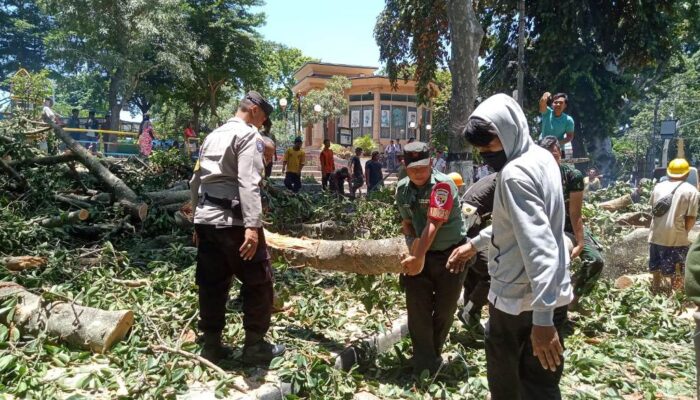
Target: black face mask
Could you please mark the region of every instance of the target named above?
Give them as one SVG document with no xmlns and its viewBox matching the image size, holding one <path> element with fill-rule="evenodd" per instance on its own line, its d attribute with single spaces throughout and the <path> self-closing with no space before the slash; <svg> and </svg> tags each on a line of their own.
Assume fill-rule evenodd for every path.
<svg viewBox="0 0 700 400">
<path fill-rule="evenodd" d="M 480 152 L 481 157 L 485 163 L 497 172 L 501 171 L 507 162 L 508 161 L 505 153 L 505 149 L 497 152 Z"/>
</svg>

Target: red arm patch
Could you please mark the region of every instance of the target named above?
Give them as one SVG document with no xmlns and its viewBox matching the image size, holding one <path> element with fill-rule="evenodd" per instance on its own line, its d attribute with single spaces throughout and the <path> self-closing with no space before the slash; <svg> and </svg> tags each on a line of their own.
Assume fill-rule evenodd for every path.
<svg viewBox="0 0 700 400">
<path fill-rule="evenodd" d="M 440 182 L 433 186 L 430 198 L 430 202 L 428 212 L 428 219 L 435 221 L 446 222 L 448 219 L 453 206 L 453 194 L 451 186 L 445 182 Z"/>
</svg>

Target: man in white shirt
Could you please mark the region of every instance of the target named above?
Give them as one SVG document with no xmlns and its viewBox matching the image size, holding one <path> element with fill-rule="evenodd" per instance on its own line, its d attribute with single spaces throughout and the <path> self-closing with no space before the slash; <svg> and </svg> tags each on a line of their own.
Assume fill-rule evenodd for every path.
<svg viewBox="0 0 700 400">
<path fill-rule="evenodd" d="M 689 246 L 688 233 L 695 224 L 698 210 L 698 192 L 696 188 L 685 181 L 690 171 L 689 163 L 684 159 L 675 159 L 669 163 L 667 170 L 668 180 L 656 184 L 651 196 L 652 214 L 653 214 L 648 241 L 650 245 L 649 269 L 653 276 L 652 285 L 652 291 L 657 292 L 662 290 L 671 291 L 675 288 L 680 288 L 683 283 L 683 278 L 686 258 Z M 670 199 L 670 206 L 663 214 L 656 212 L 667 195 Z"/>
</svg>

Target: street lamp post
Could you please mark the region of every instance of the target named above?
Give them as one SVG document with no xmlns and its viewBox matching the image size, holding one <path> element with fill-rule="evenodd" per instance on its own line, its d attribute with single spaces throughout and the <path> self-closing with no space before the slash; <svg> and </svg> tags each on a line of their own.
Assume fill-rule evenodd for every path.
<svg viewBox="0 0 700 400">
<path fill-rule="evenodd" d="M 285 136 L 287 133 L 287 114 L 286 110 L 287 108 L 288 102 L 286 98 L 282 98 L 279 100 L 279 104 L 282 110 L 283 114 L 284 122 L 284 126 L 285 126 L 284 130 Z"/>
<path fill-rule="evenodd" d="M 413 121 L 411 121 L 409 125 L 410 130 L 411 128 L 412 133 L 412 137 L 417 140 L 416 137 L 416 123 Z"/>
<path fill-rule="evenodd" d="M 430 135 L 432 127 L 431 124 L 427 124 L 425 127 L 427 135 L 426 141 L 429 141 L 430 139 Z"/>
</svg>

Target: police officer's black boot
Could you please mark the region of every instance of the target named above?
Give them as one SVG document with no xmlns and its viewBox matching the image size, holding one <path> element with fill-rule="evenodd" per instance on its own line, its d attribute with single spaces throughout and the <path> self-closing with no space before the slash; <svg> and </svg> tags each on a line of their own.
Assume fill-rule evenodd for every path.
<svg viewBox="0 0 700 400">
<path fill-rule="evenodd" d="M 202 336 L 203 347 L 200 355 L 204 358 L 214 363 L 215 363 L 229 357 L 233 354 L 233 350 L 229 347 L 223 345 L 221 340 L 222 332 L 209 332 L 205 331 Z"/>
<path fill-rule="evenodd" d="M 262 334 L 246 331 L 245 343 L 243 349 L 242 361 L 247 364 L 267 367 L 273 358 L 283 355 L 286 350 L 285 345 L 274 345 L 264 340 L 264 335 Z"/>
</svg>

